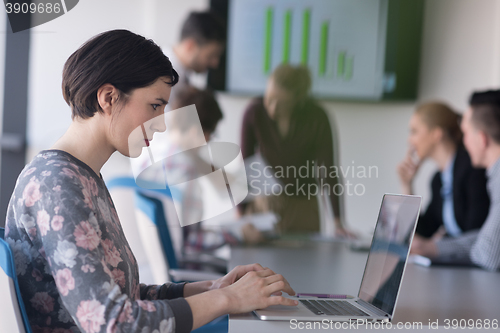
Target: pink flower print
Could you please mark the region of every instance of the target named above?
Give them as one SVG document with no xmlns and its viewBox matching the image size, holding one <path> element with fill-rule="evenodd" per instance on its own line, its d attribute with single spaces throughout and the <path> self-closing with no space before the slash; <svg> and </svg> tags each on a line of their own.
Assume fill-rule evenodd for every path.
<svg viewBox="0 0 500 333">
<path fill-rule="evenodd" d="M 40 174 L 41 176 L 46 177 L 51 175 L 51 171 L 45 170 L 44 172 L 43 170 Z"/>
<path fill-rule="evenodd" d="M 135 258 L 133 254 L 129 248 L 130 247 L 126 247 L 125 249 L 129 259 L 134 266 L 136 263 L 136 262 Z"/>
<path fill-rule="evenodd" d="M 107 327 L 106 328 L 106 333 L 116 333 L 117 329 L 116 324 L 116 318 L 112 318 L 108 323 Z"/>
<path fill-rule="evenodd" d="M 81 267 L 81 270 L 86 273 L 90 271 L 92 274 L 95 270 L 95 267 L 92 265 L 86 264 Z"/>
<path fill-rule="evenodd" d="M 149 301 L 138 300 L 136 301 L 143 310 L 150 312 L 155 312 L 156 310 L 156 308 L 153 302 Z"/>
<path fill-rule="evenodd" d="M 68 168 L 62 168 L 62 172 L 61 173 L 69 177 L 74 178 L 72 177 L 77 177 L 77 174 L 72 170 Z"/>
<path fill-rule="evenodd" d="M 25 188 L 23 192 L 23 199 L 25 203 L 26 207 L 32 207 L 36 202 L 42 198 L 42 194 L 40 192 L 40 184 L 37 182 L 33 180 L 28 183 Z"/>
<path fill-rule="evenodd" d="M 50 229 L 49 220 L 50 222 L 50 217 L 48 213 L 44 210 L 41 210 L 37 212 L 37 221 L 36 221 L 39 228 L 42 236 L 45 236 Z"/>
<path fill-rule="evenodd" d="M 31 228 L 27 230 L 29 236 L 33 238 L 37 237 L 36 236 L 36 232 L 37 232 L 36 228 Z"/>
<path fill-rule="evenodd" d="M 97 196 L 98 194 L 98 187 L 96 182 L 94 178 L 92 177 L 90 178 L 89 179 L 89 184 L 91 191 L 91 192 L 93 196 Z"/>
<path fill-rule="evenodd" d="M 61 229 L 64 221 L 64 217 L 59 215 L 54 215 L 51 222 L 51 226 L 53 230 L 58 231 Z"/>
<path fill-rule="evenodd" d="M 43 277 L 42 273 L 37 269 L 35 267 L 32 271 L 32 275 L 35 279 L 38 282 L 42 281 Z"/>
<path fill-rule="evenodd" d="M 123 271 L 119 269 L 116 268 L 111 271 L 114 281 L 122 288 L 126 287 L 125 286 L 125 275 Z"/>
<path fill-rule="evenodd" d="M 81 301 L 78 306 L 76 316 L 82 328 L 88 333 L 96 333 L 100 331 L 101 325 L 105 324 L 104 314 L 105 312 L 105 306 L 96 300 L 92 300 L 88 301 Z"/>
<path fill-rule="evenodd" d="M 101 260 L 101 264 L 103 268 L 103 271 L 112 279 L 113 279 L 113 275 L 111 271 L 109 269 L 106 262 L 103 260 Z"/>
<path fill-rule="evenodd" d="M 81 221 L 79 225 L 77 225 L 73 234 L 75 237 L 77 247 L 78 246 L 91 251 L 95 249 L 99 245 L 100 239 L 99 237 L 91 225 L 86 221 Z"/>
<path fill-rule="evenodd" d="M 58 213 L 60 209 L 60 206 L 56 206 L 55 208 L 54 206 L 54 210 L 55 214 L 59 214 Z"/>
<path fill-rule="evenodd" d="M 93 209 L 94 207 L 92 199 L 93 198 L 91 193 L 89 189 L 90 188 L 84 187 L 82 188 L 82 192 L 84 196 L 84 202 L 88 208 Z"/>
<path fill-rule="evenodd" d="M 57 272 L 55 278 L 55 282 L 57 286 L 59 291 L 63 296 L 67 296 L 70 290 L 73 290 L 75 287 L 75 281 L 70 270 L 67 268 L 63 268 L 65 269 L 59 270 Z"/>
<path fill-rule="evenodd" d="M 53 311 L 54 307 L 54 298 L 53 298 L 46 292 L 37 292 L 30 301 L 33 308 L 34 308 L 39 312 L 43 314 L 47 314 Z"/>
<path fill-rule="evenodd" d="M 36 167 L 33 167 L 29 169 L 25 172 L 24 177 L 25 177 L 33 173 L 36 169 Z"/>
<path fill-rule="evenodd" d="M 107 263 L 114 267 L 117 267 L 118 263 L 122 261 L 123 261 L 118 251 L 111 240 L 107 239 L 103 241 L 103 246 L 105 253 L 105 258 Z"/>
<path fill-rule="evenodd" d="M 124 322 L 128 322 L 130 323 L 134 321 L 134 319 L 132 316 L 132 305 L 130 301 L 126 299 L 125 304 L 118 319 L 118 320 L 120 323 Z"/>
<path fill-rule="evenodd" d="M 133 280 L 132 283 L 132 290 L 131 294 L 134 300 L 140 299 L 140 284 L 136 282 L 138 281 Z"/>
<path fill-rule="evenodd" d="M 57 192 L 61 190 L 61 187 L 62 186 L 58 185 L 54 187 L 53 190 L 53 191 Z"/>
</svg>

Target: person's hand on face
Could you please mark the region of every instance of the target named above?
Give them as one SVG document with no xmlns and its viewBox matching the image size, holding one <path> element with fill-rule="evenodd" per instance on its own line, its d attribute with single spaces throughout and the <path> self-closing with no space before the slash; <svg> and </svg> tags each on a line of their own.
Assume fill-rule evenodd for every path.
<svg viewBox="0 0 500 333">
<path fill-rule="evenodd" d="M 404 159 L 400 163 L 397 168 L 397 171 L 405 192 L 408 192 L 405 194 L 411 194 L 411 185 L 416 174 L 421 164 L 421 160 L 415 157 L 416 155 L 413 149 L 411 147 L 407 153 Z"/>
</svg>

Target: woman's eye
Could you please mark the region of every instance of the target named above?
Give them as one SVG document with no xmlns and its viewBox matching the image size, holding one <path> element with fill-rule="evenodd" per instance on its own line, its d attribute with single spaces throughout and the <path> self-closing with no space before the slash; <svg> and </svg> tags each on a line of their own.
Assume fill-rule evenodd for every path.
<svg viewBox="0 0 500 333">
<path fill-rule="evenodd" d="M 160 105 L 161 104 L 152 104 L 153 109 L 156 110 Z"/>
</svg>

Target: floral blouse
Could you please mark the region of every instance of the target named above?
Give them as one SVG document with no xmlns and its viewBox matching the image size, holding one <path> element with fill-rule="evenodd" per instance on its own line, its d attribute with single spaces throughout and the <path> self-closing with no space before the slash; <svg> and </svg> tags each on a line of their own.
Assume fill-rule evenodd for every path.
<svg viewBox="0 0 500 333">
<path fill-rule="evenodd" d="M 140 284 L 137 262 L 123 233 L 114 205 L 103 181 L 90 167 L 66 152 L 55 150 L 47 150 L 41 152 L 24 168 L 19 177 L 8 208 L 5 232 L 5 238 L 12 248 L 15 258 L 16 270 L 25 307 L 34 332 L 85 332 L 89 333 L 104 332 L 134 332 L 149 333 L 190 332 L 193 323 L 191 310 L 186 300 L 182 298 L 184 284 L 167 283 L 161 286 Z"/>
</svg>

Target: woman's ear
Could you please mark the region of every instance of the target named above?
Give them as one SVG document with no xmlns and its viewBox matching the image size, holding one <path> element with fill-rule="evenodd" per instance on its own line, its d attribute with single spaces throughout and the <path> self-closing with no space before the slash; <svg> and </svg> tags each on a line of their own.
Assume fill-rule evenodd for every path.
<svg viewBox="0 0 500 333">
<path fill-rule="evenodd" d="M 111 115 L 113 106 L 116 106 L 119 96 L 119 92 L 117 88 L 110 84 L 106 83 L 99 88 L 97 92 L 97 100 L 100 107 L 103 112 L 108 115 Z"/>
<path fill-rule="evenodd" d="M 439 127 L 434 127 L 436 128 L 432 129 L 431 135 L 432 135 L 434 140 L 436 143 L 439 142 L 443 141 L 444 137 L 444 133 L 443 129 Z"/>
</svg>

